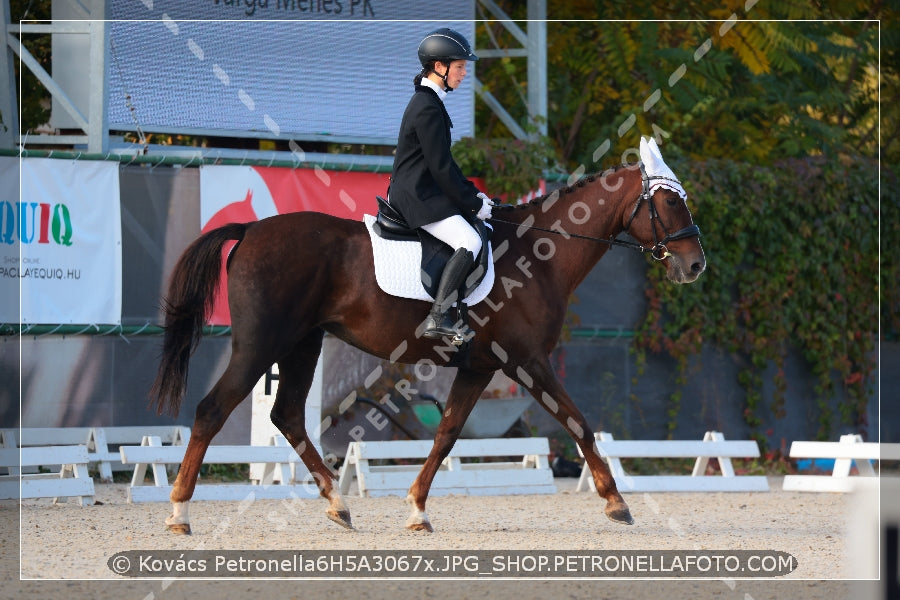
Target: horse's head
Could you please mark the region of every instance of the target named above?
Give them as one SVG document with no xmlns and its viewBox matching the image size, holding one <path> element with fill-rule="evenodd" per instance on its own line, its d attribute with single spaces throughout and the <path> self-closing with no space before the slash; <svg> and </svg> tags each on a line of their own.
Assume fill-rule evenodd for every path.
<svg viewBox="0 0 900 600">
<path fill-rule="evenodd" d="M 686 202 L 686 193 L 672 171 L 665 163 L 653 138 L 648 142 L 642 138 L 640 148 L 643 188 L 641 194 L 630 213 L 626 215 L 625 229 L 645 247 L 650 248 L 654 258 L 667 264 L 667 278 L 676 283 L 691 283 L 704 271 L 706 264 L 704 253 L 699 240 L 699 229 L 694 223 Z"/>
</svg>

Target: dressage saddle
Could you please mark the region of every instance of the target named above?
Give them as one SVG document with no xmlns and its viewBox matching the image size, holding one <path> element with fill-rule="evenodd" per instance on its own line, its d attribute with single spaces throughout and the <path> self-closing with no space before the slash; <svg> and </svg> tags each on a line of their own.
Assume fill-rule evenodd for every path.
<svg viewBox="0 0 900 600">
<path fill-rule="evenodd" d="M 383 239 L 398 241 L 420 241 L 422 246 L 421 275 L 423 287 L 430 296 L 435 297 L 441 274 L 447 262 L 453 254 L 453 249 L 445 243 L 421 229 L 410 228 L 401 214 L 382 197 L 376 196 L 378 211 L 373 229 Z M 488 271 L 488 261 L 492 259 L 489 250 L 491 230 L 478 218 L 472 224 L 482 241 L 481 250 L 464 282 L 462 297 L 468 297 L 479 285 Z"/>
</svg>

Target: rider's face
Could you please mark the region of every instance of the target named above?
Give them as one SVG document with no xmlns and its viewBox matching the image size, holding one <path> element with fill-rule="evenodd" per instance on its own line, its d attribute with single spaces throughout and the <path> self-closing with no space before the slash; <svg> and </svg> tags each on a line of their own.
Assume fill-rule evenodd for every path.
<svg viewBox="0 0 900 600">
<path fill-rule="evenodd" d="M 450 88 L 455 89 L 461 84 L 467 73 L 467 60 L 453 60 L 449 66 L 449 72 L 447 76 L 447 84 Z M 446 71 L 447 65 L 440 62 L 436 64 L 436 70 L 442 74 Z"/>
</svg>

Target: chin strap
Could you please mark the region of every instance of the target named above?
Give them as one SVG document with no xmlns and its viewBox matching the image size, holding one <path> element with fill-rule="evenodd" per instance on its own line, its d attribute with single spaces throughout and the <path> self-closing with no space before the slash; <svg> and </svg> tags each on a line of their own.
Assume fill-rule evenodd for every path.
<svg viewBox="0 0 900 600">
<path fill-rule="evenodd" d="M 439 76 L 443 83 L 443 88 L 445 92 L 452 92 L 455 88 L 450 87 L 447 82 L 447 78 L 449 74 L 449 66 L 446 72 L 443 76 L 434 69 L 428 69 L 423 67 L 418 76 L 421 79 L 427 77 L 429 73 L 433 73 Z"/>
<path fill-rule="evenodd" d="M 455 90 L 449 86 L 447 82 L 447 78 L 449 74 L 449 65 L 448 65 L 444 74 L 442 75 L 434 70 L 431 71 L 436 74 L 442 79 L 443 83 L 444 91 L 451 92 Z"/>
</svg>

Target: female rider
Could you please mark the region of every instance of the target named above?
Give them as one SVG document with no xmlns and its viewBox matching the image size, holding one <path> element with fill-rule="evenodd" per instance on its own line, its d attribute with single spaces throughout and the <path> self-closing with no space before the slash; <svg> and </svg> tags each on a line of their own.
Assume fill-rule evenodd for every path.
<svg viewBox="0 0 900 600">
<path fill-rule="evenodd" d="M 477 60 L 466 38 L 452 29 L 442 28 L 428 34 L 419 44 L 418 55 L 423 70 L 414 78 L 415 91 L 402 116 L 389 190 L 389 203 L 403 215 L 410 227 L 423 229 L 455 250 L 444 268 L 423 335 L 430 338 L 445 336 L 465 336 L 471 332 L 461 330 L 448 312 L 481 247 L 481 240 L 469 221 L 476 217 L 483 220 L 490 218 L 492 201 L 468 180 L 452 157 L 450 131 L 452 123 L 443 103 L 445 95 L 458 87 L 466 75 L 467 61 Z"/>
</svg>

